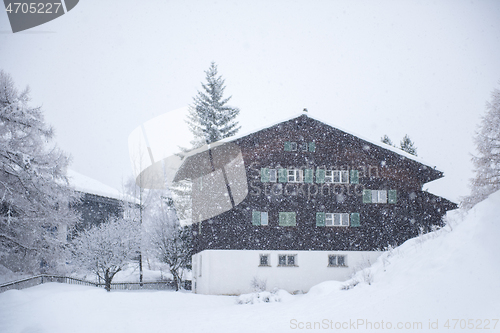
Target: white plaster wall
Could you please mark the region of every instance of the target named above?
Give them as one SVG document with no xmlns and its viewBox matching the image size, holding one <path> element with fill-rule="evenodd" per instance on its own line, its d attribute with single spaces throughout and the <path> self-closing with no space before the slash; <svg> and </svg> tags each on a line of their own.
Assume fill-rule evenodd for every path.
<svg viewBox="0 0 500 333">
<path fill-rule="evenodd" d="M 307 292 L 313 286 L 323 281 L 332 280 L 344 281 L 348 279 L 356 269 L 369 262 L 373 263 L 382 252 L 370 251 L 272 251 L 250 250 L 205 250 L 193 256 L 193 292 L 204 294 L 227 294 L 234 295 L 253 292 L 251 283 L 254 278 L 266 281 L 266 289 L 269 291 L 276 287 L 290 292 L 299 291 Z M 278 267 L 278 254 L 296 254 L 296 267 Z M 330 254 L 346 255 L 347 267 L 328 267 L 328 258 Z M 270 254 L 270 267 L 260 267 L 260 254 Z"/>
</svg>

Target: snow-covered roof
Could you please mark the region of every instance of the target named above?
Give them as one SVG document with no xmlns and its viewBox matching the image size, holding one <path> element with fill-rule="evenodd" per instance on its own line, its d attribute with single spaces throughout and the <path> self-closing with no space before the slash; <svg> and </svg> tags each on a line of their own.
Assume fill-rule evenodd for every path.
<svg viewBox="0 0 500 333">
<path fill-rule="evenodd" d="M 131 197 L 126 195 L 119 191 L 113 188 L 94 179 L 79 173 L 68 168 L 67 173 L 69 184 L 77 191 L 96 195 L 109 198 L 136 203 L 137 203 L 137 200 Z"/>
<path fill-rule="evenodd" d="M 411 160 L 415 161 L 428 167 L 432 169 L 438 168 L 435 165 L 424 160 L 420 157 L 410 154 L 396 147 L 391 146 L 381 142 L 371 140 L 363 136 L 350 131 L 332 124 L 327 121 L 321 119 L 310 115 L 305 113 L 297 113 L 287 118 L 252 130 L 252 131 L 240 134 L 226 138 L 219 141 L 229 142 L 233 141 L 237 139 L 242 138 L 251 134 L 274 126 L 284 122 L 288 121 L 304 116 L 315 120 L 363 140 L 369 143 L 382 148 L 393 152 Z"/>
</svg>

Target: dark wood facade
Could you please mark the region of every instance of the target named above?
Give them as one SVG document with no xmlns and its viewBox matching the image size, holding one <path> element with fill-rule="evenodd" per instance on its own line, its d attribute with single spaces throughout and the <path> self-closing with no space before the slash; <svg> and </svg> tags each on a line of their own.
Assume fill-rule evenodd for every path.
<svg viewBox="0 0 500 333">
<path fill-rule="evenodd" d="M 446 211 L 457 208 L 455 203 L 421 190 L 425 183 L 443 177 L 442 172 L 397 152 L 387 149 L 325 124 L 305 115 L 295 118 L 231 141 L 240 147 L 245 165 L 249 192 L 246 198 L 231 210 L 193 226 L 195 253 L 208 249 L 293 250 L 321 250 L 372 251 L 398 245 L 422 232 L 428 232 L 435 226 L 442 226 L 442 218 Z M 312 179 L 291 183 L 287 181 L 269 181 L 261 177 L 263 168 L 276 170 L 291 169 L 303 170 L 302 175 L 308 171 Z M 318 213 L 335 213 L 358 214 L 359 226 L 354 221 L 348 226 L 325 226 L 318 222 Z M 348 183 L 322 183 L 316 170 L 346 170 L 351 177 Z M 390 203 L 368 203 L 363 196 L 367 190 L 390 191 L 393 196 Z M 280 226 L 279 218 L 280 212 L 295 212 L 296 226 Z M 268 212 L 268 225 L 253 225 L 253 212 Z M 290 143 L 295 143 L 291 150 Z"/>
<path fill-rule="evenodd" d="M 100 225 L 110 218 L 118 218 L 123 216 L 123 208 L 124 202 L 118 199 L 101 196 L 94 194 L 80 192 L 80 200 L 72 206 L 80 215 L 80 221 L 75 226 L 72 236 L 74 236 L 76 232 L 86 230 L 94 226 Z"/>
</svg>

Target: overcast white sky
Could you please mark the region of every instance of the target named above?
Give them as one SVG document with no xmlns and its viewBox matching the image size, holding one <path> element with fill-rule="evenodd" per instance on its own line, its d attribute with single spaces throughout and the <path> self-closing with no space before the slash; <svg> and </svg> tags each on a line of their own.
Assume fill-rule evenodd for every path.
<svg viewBox="0 0 500 333">
<path fill-rule="evenodd" d="M 56 20 L 24 32 L 12 34 L 5 11 L 0 11 L 0 67 L 12 75 L 19 88 L 30 85 L 33 105 L 43 105 L 47 122 L 55 126 L 58 145 L 73 156 L 72 169 L 119 189 L 123 180 L 132 175 L 128 151 L 128 136 L 137 126 L 158 115 L 190 104 L 211 61 L 216 61 L 227 85 L 226 93 L 233 96 L 231 103 L 241 109 L 240 122 L 245 132 L 290 116 L 307 107 L 310 114 L 376 141 L 385 133 L 398 142 L 407 132 L 416 143 L 419 155 L 445 172 L 445 178 L 427 186 L 436 193 L 454 199 L 468 193 L 467 182 L 472 177 L 470 155 L 474 150 L 472 137 L 493 88 L 500 86 L 500 1 L 227 1 L 114 1 L 82 0 L 73 10 Z"/>
</svg>

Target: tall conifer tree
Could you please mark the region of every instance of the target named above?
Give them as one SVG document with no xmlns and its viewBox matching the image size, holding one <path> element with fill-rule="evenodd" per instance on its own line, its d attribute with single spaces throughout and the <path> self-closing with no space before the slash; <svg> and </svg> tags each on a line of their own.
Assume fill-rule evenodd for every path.
<svg viewBox="0 0 500 333">
<path fill-rule="evenodd" d="M 206 83 L 202 83 L 202 90 L 199 90 L 197 94 L 194 98 L 194 102 L 190 107 L 187 122 L 192 133 L 194 134 L 195 138 L 192 143 L 194 149 L 203 145 L 218 141 L 236 134 L 240 128 L 239 123 L 234 119 L 239 115 L 240 109 L 226 105 L 232 97 L 224 98 L 223 95 L 225 88 L 223 76 L 218 76 L 217 65 L 213 61 L 210 67 L 206 72 Z"/>
</svg>

